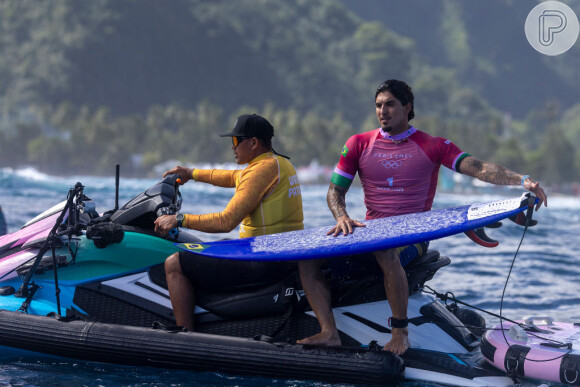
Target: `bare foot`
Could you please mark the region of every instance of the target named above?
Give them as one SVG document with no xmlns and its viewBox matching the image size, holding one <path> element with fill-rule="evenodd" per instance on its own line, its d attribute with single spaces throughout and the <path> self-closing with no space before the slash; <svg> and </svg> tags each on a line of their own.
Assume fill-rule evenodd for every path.
<svg viewBox="0 0 580 387">
<path fill-rule="evenodd" d="M 392 336 L 391 340 L 384 346 L 383 350 L 389 351 L 394 353 L 398 355 L 402 355 L 410 347 L 410 343 L 408 339 L 408 328 L 392 328 Z"/>
<path fill-rule="evenodd" d="M 337 331 L 328 334 L 321 332 L 310 337 L 305 338 L 297 341 L 298 344 L 316 345 L 329 346 L 341 346 L 341 341 Z"/>
</svg>

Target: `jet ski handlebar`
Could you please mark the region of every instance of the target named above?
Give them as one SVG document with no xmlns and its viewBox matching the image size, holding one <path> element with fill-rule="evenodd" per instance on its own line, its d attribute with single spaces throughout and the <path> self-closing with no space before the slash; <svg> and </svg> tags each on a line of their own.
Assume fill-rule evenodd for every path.
<svg viewBox="0 0 580 387">
<path fill-rule="evenodd" d="M 171 174 L 166 176 L 148 189 L 136 196 L 111 215 L 110 221 L 124 225 L 133 226 L 149 230 L 154 229 L 154 221 L 159 217 L 163 215 L 171 215 L 177 213 L 181 209 L 182 197 L 179 188 L 181 181 L 178 174 Z"/>
</svg>

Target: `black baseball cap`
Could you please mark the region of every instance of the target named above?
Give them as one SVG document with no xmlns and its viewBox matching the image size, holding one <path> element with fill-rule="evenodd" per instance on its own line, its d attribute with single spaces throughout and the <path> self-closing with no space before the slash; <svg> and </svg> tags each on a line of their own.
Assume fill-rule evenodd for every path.
<svg viewBox="0 0 580 387">
<path fill-rule="evenodd" d="M 255 114 L 249 115 L 240 115 L 237 120 L 233 129 L 230 133 L 220 134 L 221 137 L 235 137 L 233 136 L 246 137 L 269 138 L 274 137 L 274 130 L 272 125 L 262 116 Z"/>
</svg>

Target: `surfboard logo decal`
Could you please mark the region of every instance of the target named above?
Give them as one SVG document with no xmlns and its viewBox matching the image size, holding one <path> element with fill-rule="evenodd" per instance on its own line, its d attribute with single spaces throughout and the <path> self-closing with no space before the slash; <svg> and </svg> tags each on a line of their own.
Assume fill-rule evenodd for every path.
<svg viewBox="0 0 580 387">
<path fill-rule="evenodd" d="M 209 246 L 201 244 L 189 243 L 185 243 L 181 245 L 189 251 L 198 252 L 200 252 L 204 250 L 209 247 Z"/>
</svg>

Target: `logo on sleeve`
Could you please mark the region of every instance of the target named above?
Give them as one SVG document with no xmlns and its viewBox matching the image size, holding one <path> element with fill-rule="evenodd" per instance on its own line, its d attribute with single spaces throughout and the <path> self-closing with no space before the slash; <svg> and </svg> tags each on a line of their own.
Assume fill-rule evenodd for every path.
<svg viewBox="0 0 580 387">
<path fill-rule="evenodd" d="M 342 155 L 343 157 L 347 157 L 348 152 L 349 150 L 346 145 L 347 144 L 345 144 L 342 151 Z"/>
</svg>

